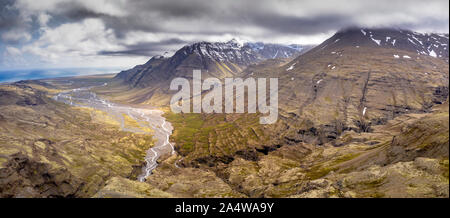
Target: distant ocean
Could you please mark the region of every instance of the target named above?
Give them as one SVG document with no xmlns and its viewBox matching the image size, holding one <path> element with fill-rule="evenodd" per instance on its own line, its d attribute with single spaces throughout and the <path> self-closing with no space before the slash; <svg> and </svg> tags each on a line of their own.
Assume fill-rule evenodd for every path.
<svg viewBox="0 0 450 218">
<path fill-rule="evenodd" d="M 18 70 L 14 70 L 0 71 L 0 83 L 9 82 L 14 82 L 22 80 L 31 80 L 51 78 L 62 77 L 80 76 L 89 75 L 102 74 L 113 73 L 117 73 L 124 69 L 112 69 L 110 68 L 106 69 L 100 68 L 102 69 L 96 68 L 67 68 L 63 69 L 38 69 Z"/>
</svg>

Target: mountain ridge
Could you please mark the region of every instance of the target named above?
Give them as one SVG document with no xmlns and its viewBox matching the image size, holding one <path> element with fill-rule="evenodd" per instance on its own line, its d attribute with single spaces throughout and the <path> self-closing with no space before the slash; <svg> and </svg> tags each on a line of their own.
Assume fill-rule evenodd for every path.
<svg viewBox="0 0 450 218">
<path fill-rule="evenodd" d="M 304 48 L 299 45 L 291 44 L 293 45 L 267 44 L 259 42 L 255 43 L 240 43 L 234 39 L 227 42 L 205 42 L 207 41 L 198 42 L 182 47 L 172 56 L 164 59 L 165 63 L 161 63 L 160 67 L 154 65 L 149 62 L 155 63 L 154 58 L 151 58 L 145 65 L 139 65 L 132 69 L 120 72 L 115 78 L 122 79 L 125 83 L 130 82 L 133 87 L 139 86 L 143 87 L 148 80 L 159 80 L 155 77 L 166 78 L 173 76 L 190 76 L 182 74 L 186 72 L 182 69 L 177 69 L 178 67 L 183 68 L 197 68 L 206 71 L 205 73 L 221 78 L 228 76 L 232 76 L 240 72 L 248 65 L 259 63 L 260 61 L 272 58 L 289 58 L 299 54 L 310 47 L 307 46 Z M 144 74 L 139 81 L 131 81 L 126 78 L 133 78 L 139 73 Z M 151 69 L 144 66 L 152 65 Z M 158 71 L 165 71 L 165 73 L 157 72 Z M 152 73 L 157 75 L 152 77 Z M 146 80 L 144 83 L 141 79 Z"/>
<path fill-rule="evenodd" d="M 354 27 L 341 30 L 315 48 L 319 49 L 323 49 L 327 46 L 350 46 L 359 47 L 363 46 L 372 47 L 379 47 L 403 50 L 415 53 L 418 55 L 427 55 L 443 59 L 448 62 L 449 54 L 448 44 L 449 38 L 449 34 L 431 33 L 421 33 L 403 29 L 383 28 L 375 28 L 371 29 L 367 28 L 360 28 Z"/>
</svg>

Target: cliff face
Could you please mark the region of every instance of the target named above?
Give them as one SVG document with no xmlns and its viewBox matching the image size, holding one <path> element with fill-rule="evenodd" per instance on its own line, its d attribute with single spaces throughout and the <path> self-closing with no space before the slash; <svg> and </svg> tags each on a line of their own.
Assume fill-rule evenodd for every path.
<svg viewBox="0 0 450 218">
<path fill-rule="evenodd" d="M 26 198 L 33 198 L 64 197 L 68 198 L 73 197 L 82 197 L 79 192 L 80 192 L 84 184 L 77 178 L 73 176 L 70 172 L 65 169 L 54 169 L 48 164 L 38 162 L 21 153 L 18 153 L 11 156 L 9 160 L 4 164 L 5 168 L 0 168 L 0 197 L 5 198 L 11 197 Z"/>
<path fill-rule="evenodd" d="M 186 134 L 176 135 L 189 130 L 186 125 L 175 127 L 174 141 L 183 156 L 167 162 L 166 167 L 158 169 L 155 174 L 176 172 L 177 177 L 182 178 L 188 175 L 190 167 L 211 170 L 235 190 L 249 197 L 290 197 L 313 198 L 340 197 L 344 198 L 365 197 L 448 197 L 448 167 L 449 147 L 448 124 L 448 103 L 447 105 L 434 107 L 432 113 L 410 114 L 399 115 L 383 124 L 371 126 L 371 132 L 356 132 L 352 130 L 345 130 L 332 141 L 319 145 L 307 142 L 303 139 L 286 138 L 273 145 L 263 143 L 271 142 L 269 135 L 273 128 L 259 129 L 252 127 L 259 137 L 268 137 L 260 143 L 253 143 L 258 140 L 245 133 L 242 121 L 232 123 L 243 128 L 212 126 L 210 121 L 202 125 L 211 129 L 205 140 L 204 130 L 199 130 L 190 140 Z M 163 176 L 157 176 L 155 187 L 171 187 Z M 317 135 L 310 133 L 309 140 L 319 140 Z M 174 162 L 187 168 L 176 169 Z M 227 137 L 221 137 L 227 133 Z M 195 122 L 190 118 L 190 122 Z"/>
</svg>

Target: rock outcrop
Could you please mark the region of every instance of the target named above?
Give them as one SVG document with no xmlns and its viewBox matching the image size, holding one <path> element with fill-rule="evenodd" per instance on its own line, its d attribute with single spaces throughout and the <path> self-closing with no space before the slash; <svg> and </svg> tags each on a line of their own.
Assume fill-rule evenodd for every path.
<svg viewBox="0 0 450 218">
<path fill-rule="evenodd" d="M 31 198 L 55 198 L 62 197 L 66 198 L 75 197 L 80 197 L 79 192 L 84 184 L 65 169 L 54 169 L 48 164 L 36 162 L 20 152 L 11 156 L 9 161 L 4 164 L 5 167 L 0 169 L 0 197 Z"/>
</svg>

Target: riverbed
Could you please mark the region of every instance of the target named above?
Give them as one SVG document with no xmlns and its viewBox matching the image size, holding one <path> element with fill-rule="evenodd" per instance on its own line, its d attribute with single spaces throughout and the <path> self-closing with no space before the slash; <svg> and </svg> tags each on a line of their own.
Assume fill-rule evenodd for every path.
<svg viewBox="0 0 450 218">
<path fill-rule="evenodd" d="M 154 146 L 148 150 L 145 159 L 145 165 L 142 170 L 142 172 L 138 177 L 139 181 L 144 182 L 146 179 L 158 165 L 157 161 L 160 156 L 167 154 L 176 154 L 172 143 L 170 143 L 169 138 L 173 131 L 173 126 L 163 116 L 163 111 L 155 109 L 147 109 L 128 106 L 114 103 L 100 97 L 95 93 L 90 90 L 96 86 L 89 87 L 79 88 L 57 94 L 54 99 L 72 106 L 90 108 L 106 112 L 111 117 L 120 123 L 120 127 L 122 131 L 144 134 L 151 134 L 142 129 L 149 128 L 153 130 L 152 135 L 156 142 Z M 125 115 L 136 121 L 142 128 L 131 127 L 126 125 L 125 119 Z M 107 86 L 106 82 L 103 86 Z"/>
</svg>

